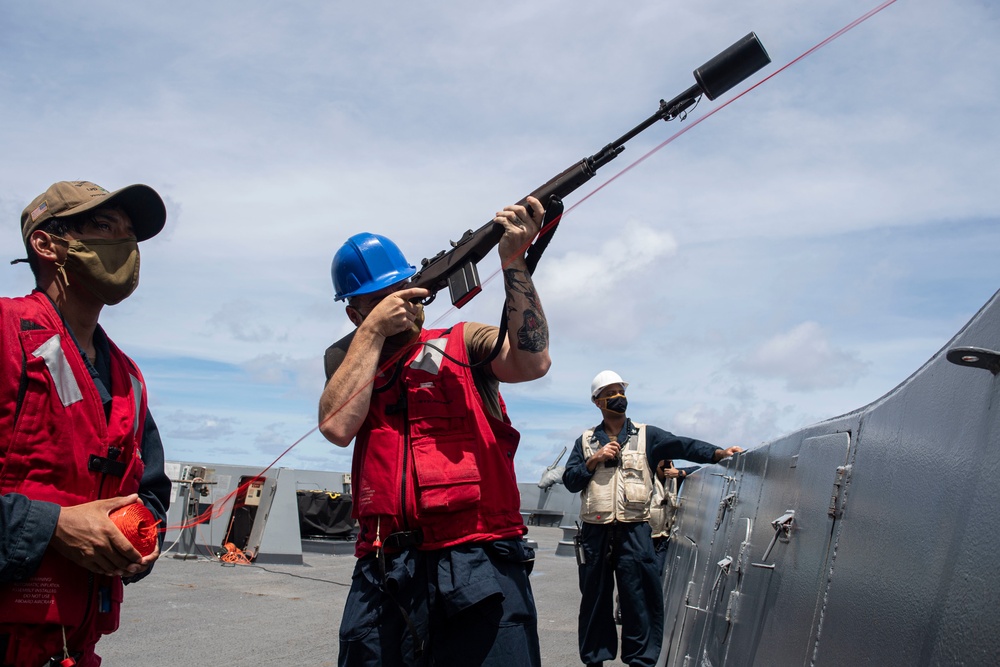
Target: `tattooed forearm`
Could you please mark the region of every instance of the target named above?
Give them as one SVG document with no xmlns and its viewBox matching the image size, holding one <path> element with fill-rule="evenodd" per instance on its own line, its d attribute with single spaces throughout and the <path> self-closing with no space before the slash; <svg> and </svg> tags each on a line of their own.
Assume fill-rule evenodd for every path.
<svg viewBox="0 0 1000 667">
<path fill-rule="evenodd" d="M 516 268 L 509 268 L 504 270 L 504 275 L 505 281 L 508 291 L 519 294 L 524 295 L 532 305 L 537 304 L 537 296 L 529 274 L 524 270 Z"/>
<path fill-rule="evenodd" d="M 514 314 L 521 311 L 522 323 L 517 330 L 517 347 L 522 350 L 535 353 L 541 353 L 547 349 L 549 338 L 548 328 L 535 290 L 529 274 L 524 269 L 510 268 L 504 271 L 505 281 L 508 293 L 507 306 L 507 312 L 508 322 L 513 323 Z"/>
<path fill-rule="evenodd" d="M 506 304 L 508 320 L 519 308 L 515 302 L 523 300 L 527 302 L 528 307 L 541 313 L 541 310 L 535 290 L 529 274 L 521 269 L 504 269 L 504 276 L 508 296 Z"/>
<path fill-rule="evenodd" d="M 524 310 L 523 324 L 519 329 L 517 333 L 518 339 L 518 348 L 533 353 L 540 353 L 545 351 L 548 346 L 548 328 L 544 318 L 534 311 L 530 309 Z"/>
</svg>

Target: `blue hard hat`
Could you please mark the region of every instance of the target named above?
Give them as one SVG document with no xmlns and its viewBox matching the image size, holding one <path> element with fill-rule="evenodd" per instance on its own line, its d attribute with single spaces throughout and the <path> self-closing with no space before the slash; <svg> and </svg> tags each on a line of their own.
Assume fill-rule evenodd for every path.
<svg viewBox="0 0 1000 667">
<path fill-rule="evenodd" d="M 334 255 L 331 270 L 335 293 L 335 300 L 347 299 L 354 296 L 376 292 L 408 278 L 416 273 L 416 268 L 408 263 L 396 244 L 386 237 L 368 232 L 363 232 L 350 237 Z"/>
</svg>

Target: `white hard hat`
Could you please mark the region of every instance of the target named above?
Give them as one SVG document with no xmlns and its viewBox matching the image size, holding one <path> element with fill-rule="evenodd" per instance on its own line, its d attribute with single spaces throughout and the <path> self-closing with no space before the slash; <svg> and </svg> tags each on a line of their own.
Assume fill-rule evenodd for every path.
<svg viewBox="0 0 1000 667">
<path fill-rule="evenodd" d="M 625 389 L 628 385 L 615 371 L 605 370 L 597 374 L 594 378 L 591 385 L 591 393 L 592 399 L 596 397 L 604 387 L 614 384 L 621 384 Z"/>
</svg>

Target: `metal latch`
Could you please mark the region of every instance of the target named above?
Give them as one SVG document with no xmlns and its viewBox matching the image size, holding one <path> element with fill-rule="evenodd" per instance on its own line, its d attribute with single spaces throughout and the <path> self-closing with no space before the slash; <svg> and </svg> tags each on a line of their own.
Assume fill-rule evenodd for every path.
<svg viewBox="0 0 1000 667">
<path fill-rule="evenodd" d="M 695 610 L 695 611 L 707 613 L 708 610 L 690 604 L 693 590 L 696 584 L 695 580 L 689 580 L 687 586 L 685 593 L 685 607 L 688 609 Z"/>
<path fill-rule="evenodd" d="M 714 592 L 717 588 L 723 576 L 728 576 L 732 562 L 732 558 L 730 556 L 726 556 L 716 564 L 719 568 L 716 579 L 711 590 Z"/>
<path fill-rule="evenodd" d="M 766 561 L 775 545 L 780 538 L 784 543 L 789 541 L 790 532 L 794 522 L 794 510 L 788 510 L 785 514 L 771 522 L 772 527 L 775 529 L 775 533 L 765 552 L 762 557 L 761 561 Z M 768 569 L 775 569 L 775 564 L 757 563 L 751 563 L 752 566 Z"/>
<path fill-rule="evenodd" d="M 734 491 L 728 494 L 721 500 L 715 523 L 715 530 L 718 530 L 723 521 L 728 508 L 736 507 L 737 495 Z"/>
</svg>

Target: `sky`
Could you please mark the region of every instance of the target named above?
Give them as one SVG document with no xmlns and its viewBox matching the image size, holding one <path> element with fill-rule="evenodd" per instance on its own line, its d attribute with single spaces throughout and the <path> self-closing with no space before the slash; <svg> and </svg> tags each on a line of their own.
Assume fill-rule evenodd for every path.
<svg viewBox="0 0 1000 667">
<path fill-rule="evenodd" d="M 167 203 L 168 223 L 162 234 L 142 244 L 141 282 L 135 295 L 102 313 L 104 329 L 142 367 L 169 460 L 348 471 L 352 452 L 327 443 L 316 429 L 324 348 L 352 330 L 330 280 L 331 257 L 348 236 L 364 230 L 390 236 L 416 265 L 579 160 L 617 139 L 694 84 L 693 70 L 753 30 L 773 62 L 714 102 L 703 98 L 687 119 L 655 124 L 628 143 L 624 152 L 566 200 L 567 211 L 534 276 L 551 334 L 552 367 L 546 378 L 501 388 L 513 422 L 523 435 L 515 464 L 520 481 L 531 482 L 601 416 L 589 399 L 590 380 L 601 370 L 614 369 L 628 381 L 629 417 L 683 435 L 748 449 L 880 399 L 937 353 L 998 290 L 1000 233 L 996 157 L 1000 152 L 1000 5 L 984 0 L 899 0 L 785 69 L 780 69 L 881 4 L 875 0 L 705 0 L 687 3 L 511 0 L 505 3 L 259 2 L 0 1 L 0 219 L 9 221 L 0 241 L 3 259 L 22 257 L 18 218 L 24 206 L 56 180 L 90 180 L 112 190 L 137 182 L 153 186 Z M 504 293 L 493 254 L 478 266 L 485 290 L 461 311 L 450 307 L 446 293 L 427 309 L 428 326 L 445 327 L 463 319 L 498 324 Z M 34 286 L 27 266 L 0 269 L 0 295 L 18 297 Z"/>
</svg>

